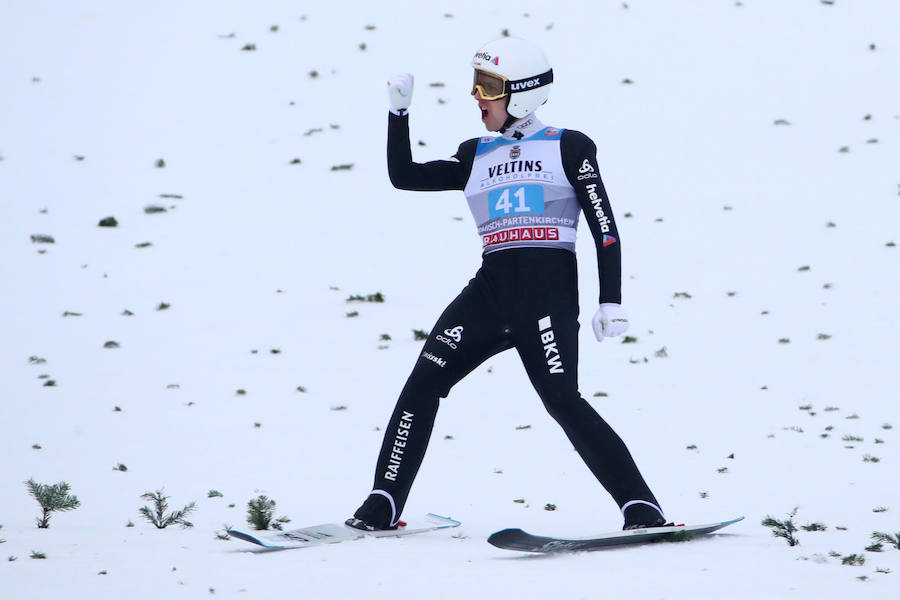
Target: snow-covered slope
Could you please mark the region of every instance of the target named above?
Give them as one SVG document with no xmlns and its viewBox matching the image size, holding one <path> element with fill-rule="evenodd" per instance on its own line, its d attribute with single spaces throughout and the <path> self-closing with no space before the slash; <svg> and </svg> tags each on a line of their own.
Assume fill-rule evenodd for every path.
<svg viewBox="0 0 900 600">
<path fill-rule="evenodd" d="M 63 593 L 92 598 L 281 597 L 339 598 L 378 595 L 420 598 L 499 597 L 780 598 L 890 596 L 900 564 L 900 550 L 866 551 L 872 531 L 900 532 L 895 348 L 900 208 L 900 51 L 894 30 L 900 14 L 896 1 L 558 2 L 412 4 L 162 1 L 140 6 L 107 0 L 83 3 L 13 1 L 0 21 L 0 206 L 2 402 L 0 406 L 0 589 L 4 598 L 44 598 Z M 412 330 L 426 330 L 477 268 L 480 247 L 461 193 L 403 193 L 390 187 L 384 166 L 385 78 L 402 70 L 417 76 L 410 124 L 417 159 L 447 158 L 461 140 L 483 133 L 469 91 L 471 53 L 504 30 L 541 43 L 553 65 L 557 83 L 540 116 L 548 124 L 579 129 L 594 138 L 624 244 L 624 296 L 635 343 L 595 342 L 585 320 L 581 347 L 581 390 L 625 439 L 672 520 L 696 523 L 747 515 L 719 539 L 551 558 L 523 558 L 485 544 L 488 534 L 507 525 L 547 534 L 587 535 L 620 527 L 619 513 L 541 406 L 513 352 L 495 357 L 457 386 L 442 406 L 429 452 L 407 508 L 408 519 L 432 510 L 464 521 L 460 531 L 261 555 L 214 535 L 226 525 L 244 526 L 247 500 L 266 493 L 296 527 L 348 517 L 368 491 L 383 425 L 420 348 Z M 30 478 L 42 483 L 69 482 L 82 507 L 53 516 L 49 530 L 33 526 L 39 510 L 22 483 Z M 195 500 L 194 528 L 157 530 L 139 516 L 143 493 L 164 488 L 174 509 Z M 759 524 L 768 514 L 783 520 L 797 506 L 796 524 L 823 523 L 826 532 L 799 531 L 800 546 L 790 547 Z M 586 227 L 580 243 L 582 317 L 593 314 L 597 283 Z M 347 303 L 348 296 L 378 293 L 385 303 Z M 866 555 L 862 567 L 840 564 L 853 553 Z M 55 244 L 34 243 L 34 235 L 52 235 Z M 97 227 L 112 215 L 118 227 Z"/>
</svg>

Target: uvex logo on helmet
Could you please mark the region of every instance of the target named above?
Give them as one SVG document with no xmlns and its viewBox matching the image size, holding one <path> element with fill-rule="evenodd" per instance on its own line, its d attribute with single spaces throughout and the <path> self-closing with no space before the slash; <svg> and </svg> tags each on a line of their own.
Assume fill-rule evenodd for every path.
<svg viewBox="0 0 900 600">
<path fill-rule="evenodd" d="M 536 87 L 540 85 L 540 77 L 536 77 L 527 80 L 512 82 L 510 88 L 512 92 L 520 91 L 530 89 Z"/>
</svg>

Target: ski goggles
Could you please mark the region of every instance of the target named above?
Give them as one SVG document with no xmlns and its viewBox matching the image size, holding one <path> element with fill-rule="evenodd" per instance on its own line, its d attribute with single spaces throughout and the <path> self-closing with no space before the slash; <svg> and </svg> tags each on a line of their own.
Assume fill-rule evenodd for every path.
<svg viewBox="0 0 900 600">
<path fill-rule="evenodd" d="M 553 82 L 553 74 L 552 69 L 538 76 L 512 81 L 502 76 L 475 68 L 471 95 L 475 95 L 477 91 L 484 100 L 496 100 L 514 92 L 526 91 L 547 85 Z"/>
</svg>

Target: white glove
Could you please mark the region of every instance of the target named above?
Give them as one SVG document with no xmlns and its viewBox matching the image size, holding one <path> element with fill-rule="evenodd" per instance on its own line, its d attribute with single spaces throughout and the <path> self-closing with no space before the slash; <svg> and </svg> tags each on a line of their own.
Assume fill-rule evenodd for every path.
<svg viewBox="0 0 900 600">
<path fill-rule="evenodd" d="M 621 304 L 613 303 L 602 303 L 598 309 L 592 320 L 592 324 L 595 335 L 598 341 L 602 341 L 604 337 L 616 337 L 625 333 L 629 327 L 629 320 Z"/>
<path fill-rule="evenodd" d="M 387 83 L 388 94 L 391 112 L 396 115 L 402 115 L 406 113 L 411 103 L 414 84 L 414 77 L 410 74 L 406 73 L 393 76 Z"/>
</svg>

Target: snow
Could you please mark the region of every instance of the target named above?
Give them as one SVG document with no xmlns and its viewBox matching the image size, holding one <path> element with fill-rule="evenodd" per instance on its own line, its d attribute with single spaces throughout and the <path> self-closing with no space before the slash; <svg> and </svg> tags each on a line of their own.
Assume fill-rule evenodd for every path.
<svg viewBox="0 0 900 600">
<path fill-rule="evenodd" d="M 0 407 L 0 560 L 1 596 L 18 600 L 65 594 L 92 598 L 303 597 L 829 598 L 892 594 L 900 550 L 866 551 L 872 531 L 900 532 L 895 343 L 897 336 L 900 100 L 897 2 L 888 1 L 552 3 L 420 3 L 391 8 L 372 3 L 219 2 L 13 2 L 3 10 L 0 111 L 0 279 L 2 403 Z M 624 297 L 637 343 L 594 342 L 588 323 L 598 285 L 587 227 L 580 232 L 582 335 L 580 374 L 582 392 L 625 439 L 671 519 L 692 523 L 747 516 L 712 539 L 574 555 L 535 557 L 497 550 L 484 541 L 491 532 L 514 525 L 539 534 L 586 535 L 620 528 L 620 515 L 543 409 L 513 352 L 494 357 L 455 388 L 439 413 L 431 446 L 406 510 L 410 522 L 432 510 L 463 521 L 456 531 L 262 554 L 243 542 L 215 539 L 224 525 L 245 526 L 246 502 L 264 492 L 296 526 L 343 520 L 367 494 L 383 426 L 420 347 L 411 330 L 427 329 L 478 267 L 480 247 L 461 193 L 402 193 L 389 186 L 384 161 L 387 75 L 403 70 L 416 74 L 411 127 L 416 159 L 444 158 L 482 131 L 469 91 L 471 52 L 504 29 L 543 45 L 557 80 L 541 116 L 547 124 L 580 129 L 593 138 L 624 244 Z M 36 529 L 37 504 L 24 490 L 26 479 L 69 482 L 83 505 Z M 142 493 L 164 488 L 174 509 L 196 500 L 193 529 L 156 529 L 138 516 Z M 825 523 L 826 532 L 799 532 L 800 546 L 790 547 L 759 524 L 768 514 L 783 520 L 797 506 L 796 524 Z M 845 566 L 829 552 L 866 554 L 864 566 Z M 346 303 L 347 296 L 381 291 L 386 303 Z M 119 219 L 117 229 L 96 227 L 108 215 Z M 150 203 L 171 207 L 163 214 L 144 214 Z M 53 235 L 55 244 L 31 243 L 34 234 Z"/>
</svg>

